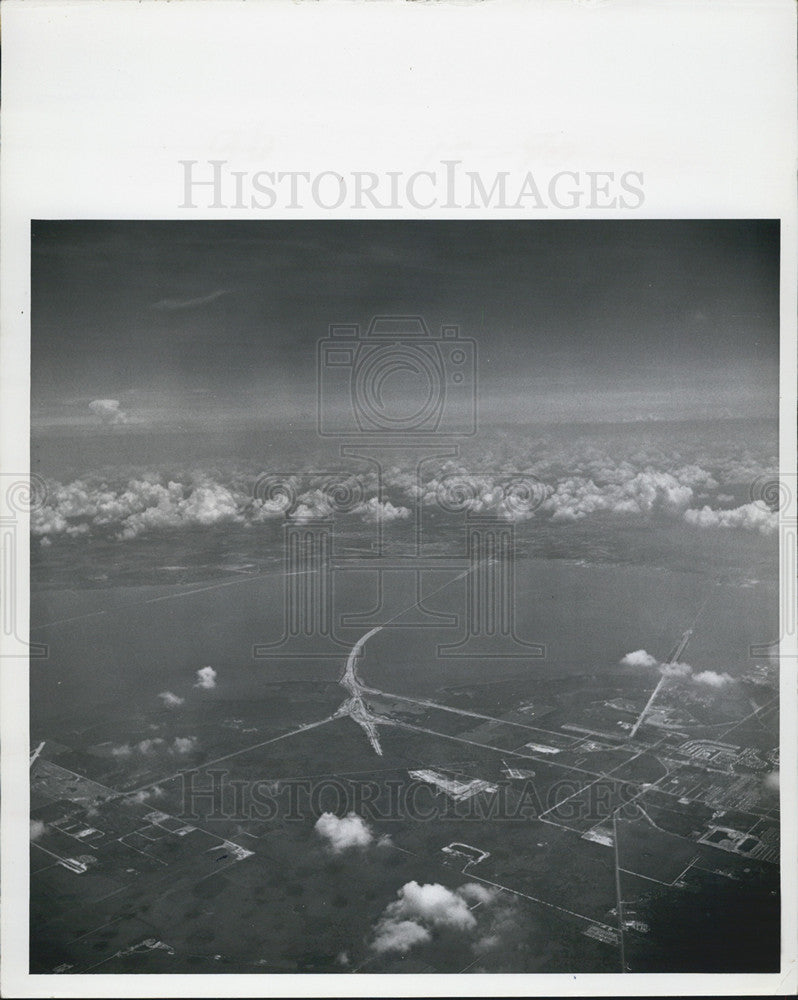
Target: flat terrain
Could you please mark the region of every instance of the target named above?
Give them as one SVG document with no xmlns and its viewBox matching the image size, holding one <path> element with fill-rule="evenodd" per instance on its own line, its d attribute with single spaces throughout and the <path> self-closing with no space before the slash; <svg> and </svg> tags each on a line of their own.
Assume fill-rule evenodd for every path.
<svg viewBox="0 0 798 1000">
<path fill-rule="evenodd" d="M 340 686 L 347 654 L 368 628 L 341 628 L 338 656 L 253 658 L 252 646 L 280 638 L 282 578 L 279 572 L 248 573 L 179 585 L 40 591 L 34 595 L 33 638 L 49 643 L 49 658 L 32 664 L 32 741 L 45 744 L 32 767 L 32 818 L 41 824 L 31 846 L 32 971 L 252 971 L 618 971 L 622 936 L 628 969 L 661 972 L 684 963 L 703 972 L 776 968 L 778 935 L 730 953 L 725 943 L 754 913 L 761 927 L 775 927 L 778 917 L 778 799 L 766 782 L 778 743 L 775 681 L 754 678 L 747 645 L 774 633 L 770 586 L 748 587 L 672 570 L 526 558 L 518 561 L 517 634 L 547 647 L 545 657 L 469 661 L 439 654 L 452 630 L 387 625 L 366 640 L 356 661 L 356 688 Z M 490 889 L 492 902 L 474 910 L 484 946 L 443 927 L 406 957 L 374 950 L 375 928 L 400 888 L 410 882 Z M 699 698 L 676 684 L 666 685 L 655 713 L 629 736 L 658 676 L 618 663 L 628 650 L 644 648 L 664 660 L 703 600 L 707 605 L 686 653 L 696 668 L 729 672 L 735 682 Z M 359 814 L 370 830 L 368 842 L 336 853 L 313 828 L 326 812 Z M 674 914 L 707 906 L 714 913 L 701 955 L 693 953 L 690 920 L 658 930 Z M 347 607 L 367 611 L 374 602 L 368 574 L 352 574 L 340 596 Z M 354 715 L 339 714 L 354 690 L 377 730 L 380 754 Z M 459 599 L 444 579 L 424 605 L 442 613 Z M 196 671 L 207 663 L 217 672 L 214 688 L 197 687 Z M 400 583 L 389 597 L 399 607 L 413 596 Z M 440 775 L 440 787 L 410 775 L 420 770 Z M 443 848 L 470 844 L 474 861 Z M 714 835 L 717 826 L 740 832 L 738 839 Z M 467 792 L 456 799 L 442 789 L 447 784 Z"/>
</svg>

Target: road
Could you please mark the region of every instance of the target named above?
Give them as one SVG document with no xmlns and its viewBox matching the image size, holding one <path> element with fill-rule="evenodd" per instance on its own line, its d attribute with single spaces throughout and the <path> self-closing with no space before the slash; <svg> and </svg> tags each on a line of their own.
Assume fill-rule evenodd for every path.
<svg viewBox="0 0 798 1000">
<path fill-rule="evenodd" d="M 349 716 L 364 729 L 374 750 L 379 756 L 383 755 L 377 728 L 378 717 L 373 715 L 364 702 L 362 696 L 363 689 L 356 672 L 356 664 L 368 639 L 380 631 L 383 626 L 377 626 L 365 633 L 355 644 L 349 654 L 340 684 L 350 693 L 350 697 L 341 705 L 333 717 Z"/>
<path fill-rule="evenodd" d="M 657 697 L 667 678 L 666 674 L 663 674 L 630 732 L 629 739 L 633 739 Z M 671 652 L 664 664 L 670 664 L 678 661 L 684 650 L 687 646 L 693 633 L 693 627 L 686 630 L 682 635 L 681 639 Z"/>
</svg>

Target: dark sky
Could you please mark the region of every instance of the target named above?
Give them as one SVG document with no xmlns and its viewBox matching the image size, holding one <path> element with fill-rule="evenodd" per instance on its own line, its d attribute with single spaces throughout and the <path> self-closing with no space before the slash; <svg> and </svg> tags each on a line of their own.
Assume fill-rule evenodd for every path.
<svg viewBox="0 0 798 1000">
<path fill-rule="evenodd" d="M 314 419 L 316 344 L 331 322 L 367 324 L 374 314 L 421 313 L 435 334 L 442 323 L 456 324 L 479 344 L 479 393 L 484 412 L 502 420 L 613 420 L 774 415 L 777 406 L 779 223 L 767 221 L 639 221 L 315 221 L 177 222 L 39 221 L 32 225 L 32 403 L 34 423 L 100 424 L 87 405 L 96 398 L 118 399 L 133 426 L 199 419 L 209 424 L 286 413 Z"/>
</svg>

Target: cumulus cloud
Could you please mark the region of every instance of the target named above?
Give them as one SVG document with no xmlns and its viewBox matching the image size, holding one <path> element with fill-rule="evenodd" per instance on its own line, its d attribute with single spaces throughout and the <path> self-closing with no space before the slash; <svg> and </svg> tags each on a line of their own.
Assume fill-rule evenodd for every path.
<svg viewBox="0 0 798 1000">
<path fill-rule="evenodd" d="M 778 529 L 778 514 L 756 503 L 749 503 L 733 509 L 722 509 L 714 510 L 707 505 L 700 509 L 689 509 L 684 512 L 684 519 L 690 524 L 700 528 L 740 529 L 759 532 L 764 535 L 770 535 Z"/>
<path fill-rule="evenodd" d="M 242 510 L 247 501 L 246 496 L 236 496 L 230 488 L 202 477 L 198 477 L 185 484 L 169 479 L 166 483 L 145 479 L 131 479 L 123 483 L 113 484 L 104 480 L 78 479 L 67 485 L 56 483 L 49 484 L 47 502 L 32 513 L 31 529 L 34 534 L 42 536 L 99 533 L 113 536 L 120 540 L 130 540 L 149 532 L 190 527 L 207 527 L 227 521 L 244 521 Z"/>
<path fill-rule="evenodd" d="M 184 698 L 177 695 L 170 691 L 162 691 L 158 696 L 166 707 L 172 708 L 177 707 L 183 704 L 185 700 Z"/>
<path fill-rule="evenodd" d="M 378 953 L 397 952 L 401 954 L 405 954 L 416 945 L 430 941 L 432 936 L 430 930 L 424 926 L 412 920 L 397 920 L 382 920 L 377 926 L 371 948 Z"/>
<path fill-rule="evenodd" d="M 693 674 L 692 679 L 694 683 L 704 685 L 715 688 L 721 688 L 733 683 L 733 677 L 726 672 L 720 673 L 709 670 L 705 670 Z"/>
<path fill-rule="evenodd" d="M 711 440 L 685 431 L 676 445 L 665 433 L 642 440 L 637 435 L 531 438 L 501 437 L 470 455 L 471 469 L 490 468 L 495 471 L 474 473 L 461 460 L 415 469 L 388 468 L 380 483 L 375 473 L 344 474 L 331 492 L 329 474 L 300 471 L 290 476 L 274 476 L 280 487 L 264 496 L 255 486 L 272 476 L 267 472 L 257 477 L 243 472 L 152 470 L 137 472 L 134 478 L 84 477 L 68 483 L 48 483 L 47 501 L 31 513 L 31 530 L 38 538 L 99 536 L 127 541 L 155 532 L 227 524 L 258 525 L 284 516 L 299 524 L 341 515 L 375 525 L 410 519 L 416 501 L 449 517 L 487 513 L 516 523 L 535 517 L 564 526 L 595 517 L 642 520 L 671 519 L 703 529 L 748 531 L 768 535 L 777 529 L 777 515 L 759 502 L 728 508 L 733 496 L 742 496 L 742 487 L 775 466 L 766 440 L 747 446 L 734 439 Z M 118 400 L 92 400 L 93 413 L 108 424 L 126 420 Z M 341 494 L 351 499 L 351 507 L 341 506 Z"/>
<path fill-rule="evenodd" d="M 641 667 L 650 667 L 655 666 L 658 662 L 657 658 L 653 656 L 643 649 L 639 649 L 626 654 L 621 660 L 621 664 L 630 666 Z"/>
<path fill-rule="evenodd" d="M 208 665 L 197 670 L 197 682 L 194 687 L 208 690 L 216 688 L 217 671 L 212 667 Z"/>
<path fill-rule="evenodd" d="M 398 899 L 390 904 L 386 909 L 384 917 L 388 919 L 405 919 L 425 921 L 436 927 L 449 927 L 461 930 L 466 930 L 476 926 L 476 920 L 462 891 L 453 892 L 443 885 L 435 883 L 420 884 L 414 880 L 405 884 L 398 892 Z"/>
<path fill-rule="evenodd" d="M 478 883 L 467 883 L 458 890 L 459 894 L 465 899 L 474 904 L 485 904 L 494 902 L 499 896 L 498 890 Z"/>
<path fill-rule="evenodd" d="M 474 883 L 467 884 L 453 891 L 438 883 L 421 884 L 411 880 L 399 889 L 395 900 L 388 905 L 375 926 L 371 949 L 379 953 L 396 952 L 404 955 L 413 947 L 431 940 L 435 932 L 447 931 L 470 936 L 475 949 L 487 950 L 499 942 L 510 924 L 511 906 L 494 908 L 499 894 L 491 888 Z M 476 914 L 484 915 L 481 923 Z M 484 909 L 475 909 L 485 903 Z"/>
<path fill-rule="evenodd" d="M 46 828 L 46 824 L 42 821 L 37 819 L 30 819 L 30 840 L 35 841 L 41 838 L 45 832 Z"/>
<path fill-rule="evenodd" d="M 392 521 L 410 518 L 411 511 L 405 506 L 396 507 L 389 501 L 380 502 L 377 497 L 372 497 L 367 501 L 358 505 L 353 509 L 353 513 L 359 515 L 365 523 L 388 523 Z"/>
<path fill-rule="evenodd" d="M 677 661 L 660 664 L 660 672 L 662 676 L 674 678 L 679 677 L 685 677 L 692 674 L 692 667 L 686 663 Z"/>
<path fill-rule="evenodd" d="M 658 666 L 660 674 L 665 678 L 674 679 L 688 679 L 694 684 L 708 688 L 721 689 L 734 682 L 734 678 L 726 672 L 721 673 L 710 670 L 695 671 L 690 664 L 683 662 L 661 662 L 642 648 L 625 655 L 620 662 L 625 665 L 648 668 Z"/>
<path fill-rule="evenodd" d="M 407 483 L 406 490 L 409 496 L 421 496 L 424 504 L 428 506 L 437 506 L 446 512 L 466 512 L 470 514 L 490 514 L 511 522 L 525 521 L 533 517 L 544 497 L 551 495 L 552 489 L 549 485 L 542 483 L 535 474 L 508 470 L 501 472 L 476 474 L 450 463 L 445 463 L 439 475 L 432 478 L 420 488 Z"/>
<path fill-rule="evenodd" d="M 111 747 L 111 756 L 126 758 L 131 756 L 135 753 L 145 756 L 151 756 L 156 753 L 166 751 L 181 754 L 189 753 L 196 748 L 198 741 L 193 735 L 186 737 L 176 737 L 171 745 L 167 744 L 166 740 L 160 737 L 146 738 L 133 745 L 127 744 Z"/>
<path fill-rule="evenodd" d="M 124 424 L 127 420 L 127 415 L 120 408 L 120 404 L 119 400 L 113 399 L 95 399 L 88 404 L 90 409 L 95 415 L 101 419 L 104 424 L 111 425 Z"/>
<path fill-rule="evenodd" d="M 197 748 L 198 742 L 197 738 L 193 736 L 186 737 L 175 737 L 172 747 L 175 753 L 183 755 L 193 752 Z"/>
<path fill-rule="evenodd" d="M 692 487 L 679 481 L 673 474 L 649 469 L 631 475 L 631 470 L 615 470 L 614 478 L 620 481 L 596 482 L 593 478 L 570 476 L 559 482 L 547 500 L 542 504 L 541 509 L 551 514 L 553 521 L 577 521 L 597 512 L 605 511 L 616 514 L 643 515 L 657 512 L 673 516 L 685 511 L 693 497 Z"/>
<path fill-rule="evenodd" d="M 149 789 L 142 789 L 127 796 L 125 801 L 130 804 L 146 804 L 152 799 L 162 798 L 165 794 L 162 788 L 158 786 L 154 786 Z"/>
<path fill-rule="evenodd" d="M 356 813 L 352 812 L 341 818 L 330 812 L 325 812 L 318 819 L 314 828 L 317 835 L 323 839 L 333 852 L 340 853 L 351 848 L 361 848 L 369 846 L 373 840 L 373 834 L 367 823 Z"/>
<path fill-rule="evenodd" d="M 298 523 L 305 523 L 316 520 L 322 520 L 328 518 L 334 513 L 334 509 L 326 492 L 321 489 L 316 489 L 302 493 L 295 507 L 289 515 L 292 520 Z"/>
<path fill-rule="evenodd" d="M 778 792 L 780 788 L 780 773 L 778 769 L 776 769 L 765 776 L 763 783 L 766 789 L 770 791 Z"/>
<path fill-rule="evenodd" d="M 129 540 L 154 530 L 188 527 L 210 527 L 219 523 L 243 521 L 239 503 L 228 488 L 215 483 L 195 484 L 185 496 L 183 486 L 170 481 L 166 487 L 155 484 L 132 483 L 134 495 L 124 494 L 119 498 L 122 504 L 130 503 L 133 509 L 122 518 L 118 537 L 122 540 Z"/>
</svg>

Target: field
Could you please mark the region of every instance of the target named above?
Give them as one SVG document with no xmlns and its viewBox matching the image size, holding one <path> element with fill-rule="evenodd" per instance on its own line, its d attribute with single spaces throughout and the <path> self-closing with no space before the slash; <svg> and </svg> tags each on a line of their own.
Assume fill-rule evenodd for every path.
<svg viewBox="0 0 798 1000">
<path fill-rule="evenodd" d="M 49 659 L 32 665 L 32 739 L 46 742 L 32 771 L 32 817 L 44 830 L 32 843 L 32 971 L 446 971 L 612 971 L 618 968 L 617 864 L 624 897 L 626 951 L 631 968 L 652 970 L 666 961 L 648 929 L 667 899 L 704 890 L 702 878 L 736 885 L 736 907 L 778 905 L 762 888 L 777 885 L 776 867 L 737 857 L 702 840 L 714 810 L 701 801 L 739 786 L 745 775 L 702 773 L 681 748 L 686 734 L 645 726 L 635 744 L 624 733 L 652 688 L 650 676 L 618 663 L 628 649 L 646 648 L 663 658 L 698 601 L 713 592 L 700 635 L 701 665 L 745 676 L 750 620 L 770 630 L 767 588 L 744 589 L 673 571 L 524 559 L 516 567 L 525 600 L 516 607 L 518 636 L 546 644 L 546 657 L 480 661 L 446 658 L 436 650 L 452 638 L 443 628 L 386 628 L 371 638 L 358 672 L 364 699 L 378 725 L 382 757 L 352 718 L 335 716 L 345 694 L 339 684 L 347 647 L 364 629 L 340 628 L 343 656 L 253 659 L 252 647 L 280 635 L 282 582 L 279 572 L 182 585 L 41 591 L 34 596 L 35 636 L 50 643 Z M 413 881 L 458 888 L 479 884 L 492 894 L 477 924 L 487 944 L 479 949 L 445 927 L 407 959 L 374 951 L 375 929 L 400 888 Z M 326 847 L 315 826 L 325 812 L 362 815 L 370 831 L 367 844 L 339 854 Z M 491 789 L 457 800 L 440 787 L 412 775 L 427 769 L 454 783 L 483 782 Z M 367 575 L 347 574 L 341 596 L 349 608 L 373 605 Z M 456 597 L 442 589 L 425 604 L 432 611 L 452 607 Z M 213 688 L 197 687 L 196 672 L 205 663 L 217 672 Z M 773 812 L 774 801 L 763 794 L 747 828 Z M 452 843 L 471 845 L 479 862 L 443 850 Z M 760 691 L 759 744 L 764 745 L 767 694 Z M 753 864 L 761 876 L 754 885 L 735 872 Z M 730 728 L 721 721 L 702 726 L 715 739 Z M 715 718 L 740 712 L 729 700 Z M 708 951 L 707 966 L 719 967 L 720 955 Z M 408 600 L 400 582 L 391 600 Z"/>
</svg>

